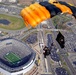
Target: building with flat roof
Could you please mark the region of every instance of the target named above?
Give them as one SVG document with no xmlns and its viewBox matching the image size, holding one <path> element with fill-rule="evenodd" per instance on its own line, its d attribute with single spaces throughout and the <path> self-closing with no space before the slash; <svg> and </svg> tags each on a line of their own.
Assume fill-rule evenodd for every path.
<svg viewBox="0 0 76 75">
<path fill-rule="evenodd" d="M 9 2 L 16 2 L 18 0 L 9 0 Z"/>
<path fill-rule="evenodd" d="M 19 0 L 0 0 L 0 2 L 5 3 L 5 2 L 14 3 L 18 1 Z"/>
</svg>

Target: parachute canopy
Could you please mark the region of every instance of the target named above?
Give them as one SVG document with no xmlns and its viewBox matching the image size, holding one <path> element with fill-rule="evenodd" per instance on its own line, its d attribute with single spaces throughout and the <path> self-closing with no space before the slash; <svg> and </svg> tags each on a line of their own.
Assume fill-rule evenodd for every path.
<svg viewBox="0 0 76 75">
<path fill-rule="evenodd" d="M 58 15 L 56 14 L 67 13 L 73 15 L 75 18 L 76 16 L 76 7 L 72 5 L 62 1 L 56 2 L 57 1 L 52 2 L 54 1 L 50 2 L 52 1 L 47 2 L 49 1 L 43 1 L 45 2 L 35 3 L 30 5 L 30 6 L 23 9 L 22 8 L 21 15 L 24 20 L 26 26 L 28 27 L 28 25 L 32 25 L 30 26 L 35 27 L 43 21 L 53 17 L 54 16 Z"/>
</svg>

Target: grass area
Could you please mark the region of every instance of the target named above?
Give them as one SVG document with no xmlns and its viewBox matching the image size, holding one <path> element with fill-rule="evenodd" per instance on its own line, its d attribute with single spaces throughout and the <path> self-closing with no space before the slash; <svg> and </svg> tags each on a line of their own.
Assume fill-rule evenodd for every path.
<svg viewBox="0 0 76 75">
<path fill-rule="evenodd" d="M 15 63 L 20 60 L 20 57 L 17 55 L 13 53 L 8 53 L 5 55 L 5 59 L 6 58 L 8 62 Z"/>
<path fill-rule="evenodd" d="M 73 19 L 69 16 L 66 15 L 68 14 L 64 14 L 62 15 L 58 15 L 52 18 L 52 21 L 55 27 L 57 24 L 57 28 L 60 29 L 65 29 L 67 26 L 62 25 L 65 24 L 67 22 L 71 21 Z"/>
<path fill-rule="evenodd" d="M 53 32 L 46 30 L 45 29 L 45 34 L 51 33 L 50 34 Z"/>
<path fill-rule="evenodd" d="M 61 63 L 63 68 L 65 68 L 69 75 L 71 75 L 70 72 L 70 71 L 66 63 L 63 59 L 62 55 L 60 55 L 60 57 Z M 59 52 L 58 54 L 60 54 Z"/>
<path fill-rule="evenodd" d="M 0 19 L 5 19 L 9 21 L 10 23 L 11 24 L 7 25 L 0 24 L 0 28 L 2 28 L 12 30 L 17 30 L 25 27 L 24 22 L 21 18 L 18 18 L 14 16 L 10 16 L 2 14 L 0 14 Z"/>
<path fill-rule="evenodd" d="M 65 65 L 61 66 L 66 69 L 68 73 L 68 75 L 71 75 L 70 72 L 69 68 Z"/>
<path fill-rule="evenodd" d="M 58 54 L 59 54 L 62 65 L 66 65 L 67 66 L 65 61 L 63 59 L 62 54 L 61 56 L 59 52 Z"/>
</svg>

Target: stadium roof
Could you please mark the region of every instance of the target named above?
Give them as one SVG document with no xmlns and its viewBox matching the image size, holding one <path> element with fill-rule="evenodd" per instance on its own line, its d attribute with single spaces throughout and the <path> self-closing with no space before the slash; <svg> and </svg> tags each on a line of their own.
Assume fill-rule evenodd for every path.
<svg viewBox="0 0 76 75">
<path fill-rule="evenodd" d="M 19 41 L 14 39 L 8 39 L 10 38 L 2 40 L 1 39 L 0 46 L 0 67 L 4 69 L 10 71 L 8 72 L 13 72 L 18 71 L 23 69 L 23 67 L 28 65 L 31 61 L 35 59 L 35 55 L 36 55 L 34 51 L 27 45 Z"/>
</svg>

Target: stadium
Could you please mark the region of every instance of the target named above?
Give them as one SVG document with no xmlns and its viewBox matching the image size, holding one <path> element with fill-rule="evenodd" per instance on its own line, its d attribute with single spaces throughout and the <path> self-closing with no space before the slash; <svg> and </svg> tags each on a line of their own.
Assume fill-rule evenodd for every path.
<svg viewBox="0 0 76 75">
<path fill-rule="evenodd" d="M 4 75 L 24 75 L 24 74 L 32 69 L 34 65 L 36 54 L 32 49 L 25 44 L 15 39 L 10 38 L 6 39 L 0 40 L 0 73 Z"/>
</svg>

